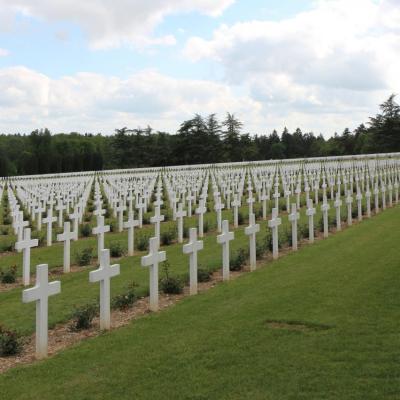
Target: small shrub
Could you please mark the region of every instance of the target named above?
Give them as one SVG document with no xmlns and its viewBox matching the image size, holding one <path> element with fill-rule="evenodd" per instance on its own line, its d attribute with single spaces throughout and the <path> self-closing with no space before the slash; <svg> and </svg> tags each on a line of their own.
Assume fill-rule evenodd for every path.
<svg viewBox="0 0 400 400">
<path fill-rule="evenodd" d="M 292 236 L 291 229 L 285 228 L 281 233 L 278 238 L 278 242 L 279 241 L 281 245 L 285 245 L 292 246 Z"/>
<path fill-rule="evenodd" d="M 203 232 L 206 233 L 210 230 L 210 224 L 208 220 L 207 220 L 203 222 Z"/>
<path fill-rule="evenodd" d="M 332 215 L 329 215 L 328 218 L 328 225 L 329 229 L 330 229 L 336 226 L 336 217 Z"/>
<path fill-rule="evenodd" d="M 169 275 L 169 271 L 170 265 L 168 261 L 164 261 L 162 264 L 163 269 L 164 273 L 164 277 L 160 279 L 160 287 L 163 292 L 163 293 L 170 294 L 179 294 L 183 292 L 184 283 L 183 282 L 179 277 Z"/>
<path fill-rule="evenodd" d="M 206 269 L 200 267 L 197 272 L 198 278 L 198 282 L 207 282 L 211 280 L 212 273 L 213 272 Z"/>
<path fill-rule="evenodd" d="M 0 252 L 8 252 L 13 251 L 14 247 L 13 243 L 11 241 L 7 240 L 8 241 L 1 242 L 0 245 Z"/>
<path fill-rule="evenodd" d="M 90 247 L 77 252 L 75 255 L 75 259 L 77 264 L 80 266 L 85 266 L 90 264 L 93 258 L 93 249 Z"/>
<path fill-rule="evenodd" d="M 7 284 L 11 284 L 16 282 L 17 271 L 17 267 L 18 266 L 14 265 L 5 270 L 1 270 L 0 273 L 0 279 L 1 283 Z"/>
<path fill-rule="evenodd" d="M 87 213 L 85 213 L 83 219 L 85 222 L 89 222 L 91 220 L 92 216 L 91 214 Z"/>
<path fill-rule="evenodd" d="M 325 231 L 324 230 L 324 221 L 323 216 L 321 216 L 318 221 L 317 226 L 317 230 L 321 232 Z"/>
<path fill-rule="evenodd" d="M 308 238 L 309 234 L 309 229 L 307 224 L 300 224 L 298 227 L 298 234 L 300 239 L 304 238 Z"/>
<path fill-rule="evenodd" d="M 98 308 L 97 304 L 90 303 L 80 307 L 76 307 L 72 315 L 72 320 L 71 329 L 76 330 L 81 330 L 90 328 L 93 320 L 97 313 Z"/>
<path fill-rule="evenodd" d="M 143 215 L 142 222 L 143 225 L 147 225 L 150 224 L 150 216 L 146 214 L 147 215 Z"/>
<path fill-rule="evenodd" d="M 121 242 L 120 242 L 115 241 L 110 243 L 110 253 L 111 257 L 120 257 L 124 254 L 124 250 L 123 246 Z"/>
<path fill-rule="evenodd" d="M 136 246 L 139 251 L 145 251 L 148 249 L 149 243 L 149 235 L 141 234 L 137 235 L 136 236 Z"/>
<path fill-rule="evenodd" d="M 244 217 L 242 212 L 238 212 L 238 225 L 243 225 L 244 223 Z"/>
<path fill-rule="evenodd" d="M 11 217 L 9 215 L 5 215 L 3 218 L 3 224 L 6 225 L 10 225 L 11 223 Z"/>
<path fill-rule="evenodd" d="M 268 248 L 268 244 L 266 240 L 262 240 L 264 241 L 257 241 L 256 244 L 256 257 L 259 258 L 261 257 L 267 252 Z"/>
<path fill-rule="evenodd" d="M 174 229 L 169 229 L 169 230 L 161 232 L 160 236 L 160 240 L 162 245 L 170 245 L 176 238 L 176 230 Z"/>
<path fill-rule="evenodd" d="M 111 304 L 112 308 L 117 309 L 123 310 L 128 308 L 132 306 L 137 299 L 138 297 L 135 292 L 135 290 L 138 285 L 134 282 L 131 282 L 127 287 L 125 292 L 115 296 L 111 301 Z"/>
<path fill-rule="evenodd" d="M 0 228 L 1 235 L 8 235 L 9 233 L 9 228 L 6 226 L 4 226 Z"/>
<path fill-rule="evenodd" d="M 17 354 L 20 352 L 22 346 L 21 341 L 18 335 L 15 331 L 7 329 L 4 327 L 0 326 L 0 356 L 9 356 Z"/>
<path fill-rule="evenodd" d="M 33 230 L 31 237 L 35 239 L 38 239 L 39 246 L 45 245 L 44 244 L 46 240 L 46 233 L 41 231 L 35 230 L 34 232 Z"/>
<path fill-rule="evenodd" d="M 242 269 L 246 262 L 248 254 L 247 253 L 244 249 L 240 248 L 236 254 L 232 257 L 231 256 L 230 265 L 230 270 L 233 271 L 237 271 L 242 270 Z"/>
<path fill-rule="evenodd" d="M 89 224 L 83 224 L 80 229 L 81 236 L 86 237 L 90 236 L 91 232 L 91 228 Z"/>
</svg>

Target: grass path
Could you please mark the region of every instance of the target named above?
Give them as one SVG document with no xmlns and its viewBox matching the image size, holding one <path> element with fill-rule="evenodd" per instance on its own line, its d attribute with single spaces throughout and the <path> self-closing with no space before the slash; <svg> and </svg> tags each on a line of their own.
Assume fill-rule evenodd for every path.
<svg viewBox="0 0 400 400">
<path fill-rule="evenodd" d="M 123 328 L 82 343 L 46 361 L 12 370 L 0 377 L 1 399 L 219 399 L 398 399 L 400 391 L 400 337 L 398 333 L 398 317 L 400 313 L 400 259 L 399 254 L 400 232 L 400 208 L 396 207 L 339 234 L 290 254 L 263 268 L 195 297 L 187 298 L 168 310 L 147 316 Z M 309 329 L 273 329 L 266 324 L 267 320 L 303 323 Z"/>
</svg>

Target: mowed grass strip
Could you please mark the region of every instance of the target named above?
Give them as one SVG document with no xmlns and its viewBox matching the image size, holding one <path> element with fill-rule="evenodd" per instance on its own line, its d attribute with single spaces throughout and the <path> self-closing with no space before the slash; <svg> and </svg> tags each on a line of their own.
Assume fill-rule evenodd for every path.
<svg viewBox="0 0 400 400">
<path fill-rule="evenodd" d="M 219 399 L 398 399 L 400 391 L 400 336 L 398 332 L 398 317 L 400 313 L 400 277 L 399 272 L 400 208 L 396 207 L 341 233 L 273 262 L 269 267 L 260 269 L 194 297 L 185 299 L 172 308 L 140 319 L 123 328 L 84 342 L 52 358 L 33 365 L 12 370 L 0 377 L 0 392 L 5 399 Z"/>
</svg>

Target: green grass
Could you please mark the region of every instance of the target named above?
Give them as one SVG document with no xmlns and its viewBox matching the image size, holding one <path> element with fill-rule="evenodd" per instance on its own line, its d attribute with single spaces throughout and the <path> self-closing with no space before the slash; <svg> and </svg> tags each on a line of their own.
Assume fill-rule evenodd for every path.
<svg viewBox="0 0 400 400">
<path fill-rule="evenodd" d="M 172 308 L 140 319 L 123 328 L 84 342 L 45 361 L 10 371 L 0 377 L 0 394 L 6 399 L 253 399 L 398 399 L 400 391 L 400 337 L 398 331 L 398 318 L 400 314 L 399 229 L 400 208 L 396 207 L 327 239 L 290 254 L 263 268 L 197 296 L 185 299 Z M 296 322 L 309 326 L 310 330 L 273 329 L 266 324 L 267 320 Z M 72 274 L 66 279 L 75 279 Z"/>
</svg>

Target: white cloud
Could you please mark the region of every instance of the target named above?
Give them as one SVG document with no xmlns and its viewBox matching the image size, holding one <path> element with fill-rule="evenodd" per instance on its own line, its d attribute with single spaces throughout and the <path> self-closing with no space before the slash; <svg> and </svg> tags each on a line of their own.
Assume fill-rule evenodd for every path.
<svg viewBox="0 0 400 400">
<path fill-rule="evenodd" d="M 9 51 L 5 49 L 1 48 L 0 49 L 0 57 L 4 57 L 9 55 Z"/>
<path fill-rule="evenodd" d="M 12 21 L 17 13 L 51 22 L 66 21 L 77 24 L 87 35 L 92 48 L 109 48 L 116 47 L 126 44 L 140 47 L 152 44 L 159 44 L 170 45 L 175 44 L 175 40 L 171 35 L 152 37 L 153 30 L 167 15 L 185 12 L 196 11 L 214 17 L 219 16 L 235 0 L 153 0 L 149 1 L 137 0 L 56 0 L 0 0 L 0 27 L 9 29 Z"/>
<path fill-rule="evenodd" d="M 181 122 L 197 113 L 205 114 L 217 112 L 222 118 L 227 111 L 236 112 L 243 120 L 255 118 L 260 110 L 259 103 L 245 96 L 237 95 L 226 85 L 208 81 L 175 79 L 153 70 L 144 70 L 124 79 L 89 73 L 79 73 L 75 75 L 54 79 L 25 67 L 9 67 L 0 70 L 0 132 L 29 132 L 38 127 L 47 127 L 56 132 L 64 131 L 95 132 L 111 133 L 114 129 L 123 126 L 135 127 L 140 126 L 144 127 L 148 124 L 157 129 L 175 132 Z"/>
<path fill-rule="evenodd" d="M 259 20 L 236 23 L 231 26 L 221 25 L 209 40 L 193 36 L 186 43 L 184 54 L 194 62 L 203 59 L 211 59 L 224 67 L 224 79 L 231 85 L 238 85 L 257 101 L 263 104 L 263 112 L 274 121 L 281 120 L 280 126 L 285 123 L 293 128 L 303 122 L 307 123 L 306 128 L 317 131 L 322 128 L 326 132 L 329 126 L 331 135 L 335 129 L 343 129 L 345 124 L 354 127 L 376 111 L 378 104 L 392 92 L 398 92 L 400 87 L 400 8 L 397 0 L 319 0 L 311 10 L 300 13 L 293 17 L 279 21 Z M 323 122 L 317 120 L 323 118 Z"/>
</svg>

